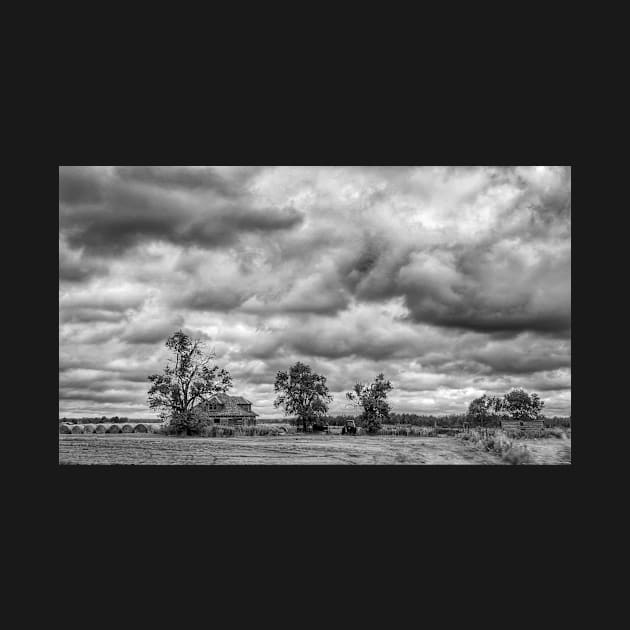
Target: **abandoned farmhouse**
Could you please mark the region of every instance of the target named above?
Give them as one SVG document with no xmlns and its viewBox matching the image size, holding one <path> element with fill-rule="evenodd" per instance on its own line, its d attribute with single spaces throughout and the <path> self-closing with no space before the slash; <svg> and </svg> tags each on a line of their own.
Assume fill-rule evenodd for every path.
<svg viewBox="0 0 630 630">
<path fill-rule="evenodd" d="M 257 414 L 251 410 L 252 403 L 244 398 L 239 396 L 230 396 L 226 394 L 217 394 L 207 401 L 200 403 L 193 408 L 193 413 L 204 419 L 208 423 L 245 426 L 256 425 L 256 417 L 260 414 Z"/>
</svg>

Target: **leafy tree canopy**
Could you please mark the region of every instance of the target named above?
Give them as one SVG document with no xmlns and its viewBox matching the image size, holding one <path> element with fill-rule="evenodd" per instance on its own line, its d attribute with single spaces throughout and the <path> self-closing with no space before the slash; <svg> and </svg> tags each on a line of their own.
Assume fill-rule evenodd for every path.
<svg viewBox="0 0 630 630">
<path fill-rule="evenodd" d="M 533 420 L 540 418 L 544 403 L 536 393 L 529 394 L 524 390 L 519 388 L 511 391 L 503 397 L 502 405 L 502 409 L 515 420 Z"/>
<path fill-rule="evenodd" d="M 203 341 L 191 337 L 180 330 L 169 337 L 166 342 L 166 346 L 171 352 L 171 356 L 162 374 L 154 374 L 147 377 L 151 383 L 148 393 L 148 404 L 153 409 L 159 409 L 164 416 L 177 423 L 182 432 L 191 433 L 197 428 L 191 410 L 194 405 L 217 394 L 226 392 L 232 385 L 231 377 L 227 371 L 216 366 L 209 365 L 215 354 L 205 352 Z"/>
<path fill-rule="evenodd" d="M 355 404 L 361 407 L 364 410 L 359 419 L 359 423 L 369 432 L 376 432 L 381 426 L 383 422 L 388 420 L 390 415 L 390 407 L 387 401 L 387 394 L 394 388 L 389 380 L 385 380 L 384 374 L 380 373 L 372 383 L 368 384 L 356 383 L 352 390 L 346 393 L 346 397 Z"/>
<path fill-rule="evenodd" d="M 491 421 L 497 420 L 498 416 L 508 416 L 514 420 L 524 420 L 537 419 L 541 417 L 544 404 L 536 393 L 530 394 L 521 388 L 517 388 L 501 397 L 490 396 L 485 394 L 471 402 L 468 409 L 467 417 L 469 421 L 477 422 L 483 425 Z"/>
<path fill-rule="evenodd" d="M 313 372 L 310 366 L 298 362 L 287 371 L 279 371 L 276 376 L 274 387 L 277 396 L 274 402 L 274 407 L 283 407 L 286 415 L 296 415 L 303 424 L 305 430 L 308 422 L 316 422 L 324 416 L 328 409 L 328 403 L 333 400 L 326 384 L 326 377 Z"/>
</svg>

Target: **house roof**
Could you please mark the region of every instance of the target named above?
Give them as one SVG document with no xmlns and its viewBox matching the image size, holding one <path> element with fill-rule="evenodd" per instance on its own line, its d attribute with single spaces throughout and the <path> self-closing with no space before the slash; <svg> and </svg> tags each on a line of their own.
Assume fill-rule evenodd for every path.
<svg viewBox="0 0 630 630">
<path fill-rule="evenodd" d="M 260 414 L 244 409 L 241 405 L 251 405 L 251 402 L 240 396 L 231 396 L 221 393 L 214 396 L 208 401 L 203 401 L 194 407 L 194 409 L 214 417 L 255 417 Z M 208 409 L 209 402 L 216 400 L 221 404 L 222 409 Z"/>
<path fill-rule="evenodd" d="M 219 393 L 212 397 L 218 399 L 223 405 L 231 401 L 237 404 L 252 404 L 250 401 L 240 396 L 230 396 L 224 393 Z"/>
</svg>

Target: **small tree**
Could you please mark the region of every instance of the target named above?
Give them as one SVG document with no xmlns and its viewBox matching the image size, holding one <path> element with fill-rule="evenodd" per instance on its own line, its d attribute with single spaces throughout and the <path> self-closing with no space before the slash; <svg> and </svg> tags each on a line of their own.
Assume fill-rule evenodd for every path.
<svg viewBox="0 0 630 630">
<path fill-rule="evenodd" d="M 166 347 L 172 352 L 172 356 L 162 374 L 155 374 L 148 377 L 151 384 L 148 393 L 149 406 L 153 409 L 159 409 L 163 418 L 169 420 L 174 432 L 192 435 L 199 432 L 203 422 L 190 411 L 195 403 L 205 400 L 218 393 L 224 393 L 231 387 L 232 381 L 228 372 L 216 366 L 208 367 L 209 362 L 215 357 L 214 353 L 204 353 L 203 341 L 193 339 L 180 330 L 169 337 L 166 342 Z"/>
<path fill-rule="evenodd" d="M 387 399 L 387 393 L 393 389 L 391 382 L 385 379 L 384 374 L 380 373 L 372 384 L 365 385 L 360 383 L 356 383 L 352 391 L 346 393 L 346 397 L 358 406 L 363 407 L 363 412 L 359 418 L 359 424 L 365 428 L 368 433 L 374 433 L 380 429 L 383 421 L 389 419 L 390 408 Z"/>
<path fill-rule="evenodd" d="M 328 403 L 333 400 L 326 384 L 326 377 L 313 372 L 310 366 L 298 362 L 287 371 L 278 371 L 274 385 L 274 390 L 278 395 L 273 403 L 275 407 L 283 406 L 286 415 L 296 414 L 306 432 L 307 423 L 321 421 L 328 409 Z"/>
<path fill-rule="evenodd" d="M 479 424 L 483 427 L 496 420 L 496 414 L 501 411 L 503 401 L 499 398 L 484 394 L 470 403 L 467 414 L 467 419 L 473 424 Z"/>
<path fill-rule="evenodd" d="M 511 391 L 503 397 L 501 408 L 514 420 L 534 420 L 540 418 L 544 403 L 536 393 L 529 394 L 520 387 Z"/>
</svg>

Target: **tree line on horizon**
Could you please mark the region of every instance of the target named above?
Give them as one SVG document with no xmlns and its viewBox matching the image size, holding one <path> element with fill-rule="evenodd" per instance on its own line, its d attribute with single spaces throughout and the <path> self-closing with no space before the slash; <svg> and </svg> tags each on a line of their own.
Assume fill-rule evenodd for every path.
<svg viewBox="0 0 630 630">
<path fill-rule="evenodd" d="M 192 338 L 180 330 L 167 339 L 166 346 L 172 355 L 162 373 L 149 375 L 148 401 L 150 408 L 158 410 L 162 419 L 168 421 L 175 432 L 190 435 L 199 434 L 204 424 L 203 420 L 191 411 L 195 405 L 219 393 L 226 393 L 233 384 L 228 371 L 210 363 L 215 357 L 215 353 L 205 353 L 203 341 Z M 328 407 L 333 398 L 329 391 L 326 376 L 315 373 L 310 366 L 299 361 L 285 371 L 278 371 L 274 383 L 275 398 L 274 407 L 283 409 L 285 415 L 292 416 L 306 429 L 308 425 L 319 427 L 349 416 L 328 416 Z M 371 383 L 356 382 L 344 397 L 359 413 L 352 418 L 368 433 L 377 433 L 384 423 L 435 424 L 439 417 L 392 413 L 387 397 L 394 385 L 381 372 Z M 524 389 L 515 389 L 500 397 L 484 395 L 472 401 L 466 414 L 440 417 L 439 421 L 442 426 L 460 426 L 465 422 L 489 426 L 506 416 L 516 419 L 542 418 L 543 403 L 537 394 L 528 394 Z"/>
</svg>

